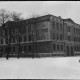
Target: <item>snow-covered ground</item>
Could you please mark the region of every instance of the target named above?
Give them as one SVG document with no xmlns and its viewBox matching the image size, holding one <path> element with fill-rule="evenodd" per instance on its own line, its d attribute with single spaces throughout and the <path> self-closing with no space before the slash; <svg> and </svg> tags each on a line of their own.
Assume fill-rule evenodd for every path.
<svg viewBox="0 0 80 80">
<path fill-rule="evenodd" d="M 21 58 L 19 59 L 15 58 L 11 58 L 8 60 L 7 60 L 4 58 L 0 58 L 0 78 L 6 79 L 4 78 L 13 79 L 23 79 L 21 78 L 25 79 L 23 78 L 30 79 L 80 79 L 80 61 L 79 63 L 80 57 L 54 57 L 52 58 L 34 58 L 36 59 L 28 58 Z"/>
</svg>

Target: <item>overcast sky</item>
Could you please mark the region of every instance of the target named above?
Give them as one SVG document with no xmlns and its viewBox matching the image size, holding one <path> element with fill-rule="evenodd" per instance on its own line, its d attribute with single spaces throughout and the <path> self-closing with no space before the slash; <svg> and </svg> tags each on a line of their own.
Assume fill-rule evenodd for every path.
<svg viewBox="0 0 80 80">
<path fill-rule="evenodd" d="M 24 17 L 28 17 L 32 15 L 33 14 L 37 14 L 42 15 L 49 14 L 47 13 L 57 16 L 61 16 L 63 18 L 69 18 L 73 19 L 76 23 L 80 24 L 80 2 L 78 1 L 0 1 L 0 8 L 7 9 L 7 10 L 12 11 L 21 12 L 22 13 Z"/>
</svg>

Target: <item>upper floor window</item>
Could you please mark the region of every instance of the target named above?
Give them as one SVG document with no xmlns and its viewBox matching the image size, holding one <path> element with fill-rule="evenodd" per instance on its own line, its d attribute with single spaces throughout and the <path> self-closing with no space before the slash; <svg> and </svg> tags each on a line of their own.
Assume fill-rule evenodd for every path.
<svg viewBox="0 0 80 80">
<path fill-rule="evenodd" d="M 69 42 L 70 40 L 70 36 L 67 36 L 68 40 Z"/>
<path fill-rule="evenodd" d="M 24 42 L 28 41 L 27 40 L 27 36 L 24 36 Z"/>
<path fill-rule="evenodd" d="M 55 33 L 52 34 L 53 38 L 54 40 L 55 38 Z"/>
<path fill-rule="evenodd" d="M 1 44 L 3 44 L 3 39 L 1 39 Z"/>
<path fill-rule="evenodd" d="M 3 31 L 1 31 L 1 37 L 3 35 Z"/>
<path fill-rule="evenodd" d="M 15 29 L 13 29 L 13 34 L 15 34 Z"/>
<path fill-rule="evenodd" d="M 31 32 L 31 25 L 28 26 L 28 31 Z"/>
<path fill-rule="evenodd" d="M 20 36 L 20 42 L 22 42 L 22 36 Z"/>
<path fill-rule="evenodd" d="M 52 22 L 52 27 L 54 30 L 55 24 L 55 22 Z"/>
<path fill-rule="evenodd" d="M 67 26 L 67 31 L 70 32 L 70 26 Z"/>
<path fill-rule="evenodd" d="M 60 23 L 60 29 L 62 32 L 62 23 Z"/>
<path fill-rule="evenodd" d="M 59 30 L 58 21 L 56 24 L 57 30 Z"/>
<path fill-rule="evenodd" d="M 12 42 L 15 43 L 15 37 L 13 37 Z"/>
<path fill-rule="evenodd" d="M 57 33 L 57 41 L 59 39 L 59 35 Z"/>
<path fill-rule="evenodd" d="M 32 37 L 30 34 L 28 37 L 28 41 L 31 41 Z"/>
<path fill-rule="evenodd" d="M 75 30 L 76 30 L 74 27 L 74 32 L 75 34 Z"/>
<path fill-rule="evenodd" d="M 62 34 L 60 34 L 60 40 L 62 40 Z"/>
<path fill-rule="evenodd" d="M 78 30 L 76 27 L 76 35 L 78 31 Z"/>
<path fill-rule="evenodd" d="M 75 41 L 75 36 L 74 38 L 74 43 Z"/>
</svg>

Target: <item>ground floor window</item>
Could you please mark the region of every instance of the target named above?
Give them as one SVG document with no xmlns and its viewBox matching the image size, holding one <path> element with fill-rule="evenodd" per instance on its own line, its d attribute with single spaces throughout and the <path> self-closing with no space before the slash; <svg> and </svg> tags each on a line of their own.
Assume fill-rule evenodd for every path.
<svg viewBox="0 0 80 80">
<path fill-rule="evenodd" d="M 15 52 L 15 47 L 13 47 L 13 52 Z"/>
<path fill-rule="evenodd" d="M 80 50 L 80 45 L 79 47 L 79 52 Z"/>
<path fill-rule="evenodd" d="M 6 53 L 7 51 L 11 52 L 11 47 L 6 47 Z"/>
<path fill-rule="evenodd" d="M 9 47 L 9 52 L 11 52 L 11 47 Z"/>
<path fill-rule="evenodd" d="M 20 52 L 22 52 L 22 46 L 20 46 Z"/>
<path fill-rule="evenodd" d="M 31 51 L 31 45 L 29 45 L 28 50 L 29 51 Z"/>
<path fill-rule="evenodd" d="M 74 46 L 74 51 L 76 51 L 76 46 Z"/>
<path fill-rule="evenodd" d="M 1 47 L 0 52 L 3 52 L 3 48 L 2 49 Z"/>
<path fill-rule="evenodd" d="M 61 51 L 63 51 L 63 45 L 61 45 Z"/>
<path fill-rule="evenodd" d="M 77 52 L 78 50 L 78 45 L 77 47 Z"/>
<path fill-rule="evenodd" d="M 57 51 L 60 51 L 59 45 L 57 45 Z"/>
<path fill-rule="evenodd" d="M 25 44 L 24 48 L 24 52 L 26 52 L 26 48 L 27 49 Z"/>
<path fill-rule="evenodd" d="M 55 52 L 56 48 L 56 45 L 54 43 L 53 45 L 53 49 Z"/>
</svg>

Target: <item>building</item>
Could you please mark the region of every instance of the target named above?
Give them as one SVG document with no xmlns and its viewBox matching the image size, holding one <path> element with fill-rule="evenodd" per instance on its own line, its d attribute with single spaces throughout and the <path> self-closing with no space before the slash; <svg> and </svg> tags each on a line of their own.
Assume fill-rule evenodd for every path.
<svg viewBox="0 0 80 80">
<path fill-rule="evenodd" d="M 26 33 L 22 34 L 20 40 L 21 40 L 20 47 L 20 53 L 18 53 L 22 56 L 26 57 L 34 55 L 36 57 L 44 57 L 61 56 L 71 56 L 80 55 L 80 25 L 76 23 L 71 19 L 70 18 L 66 19 L 62 19 L 60 16 L 56 17 L 58 16 L 54 16 L 50 14 L 49 15 L 41 16 L 42 17 L 32 18 L 30 19 L 17 22 L 14 22 L 10 21 L 6 23 L 6 27 L 7 26 L 9 25 L 10 27 L 15 26 L 14 30 L 13 28 L 13 33 L 16 34 L 17 32 L 17 27 L 16 29 L 17 24 L 20 25 L 22 26 L 20 27 L 25 27 Z M 18 46 L 16 40 L 16 38 L 12 38 L 11 41 L 10 50 L 10 54 L 8 55 L 17 55 L 18 51 Z M 6 56 L 7 52 L 7 48 L 6 41 L 2 36 L 0 39 L 0 52 L 1 56 Z M 3 30 L 2 32 L 1 30 L 1 34 L 4 34 Z"/>
</svg>

